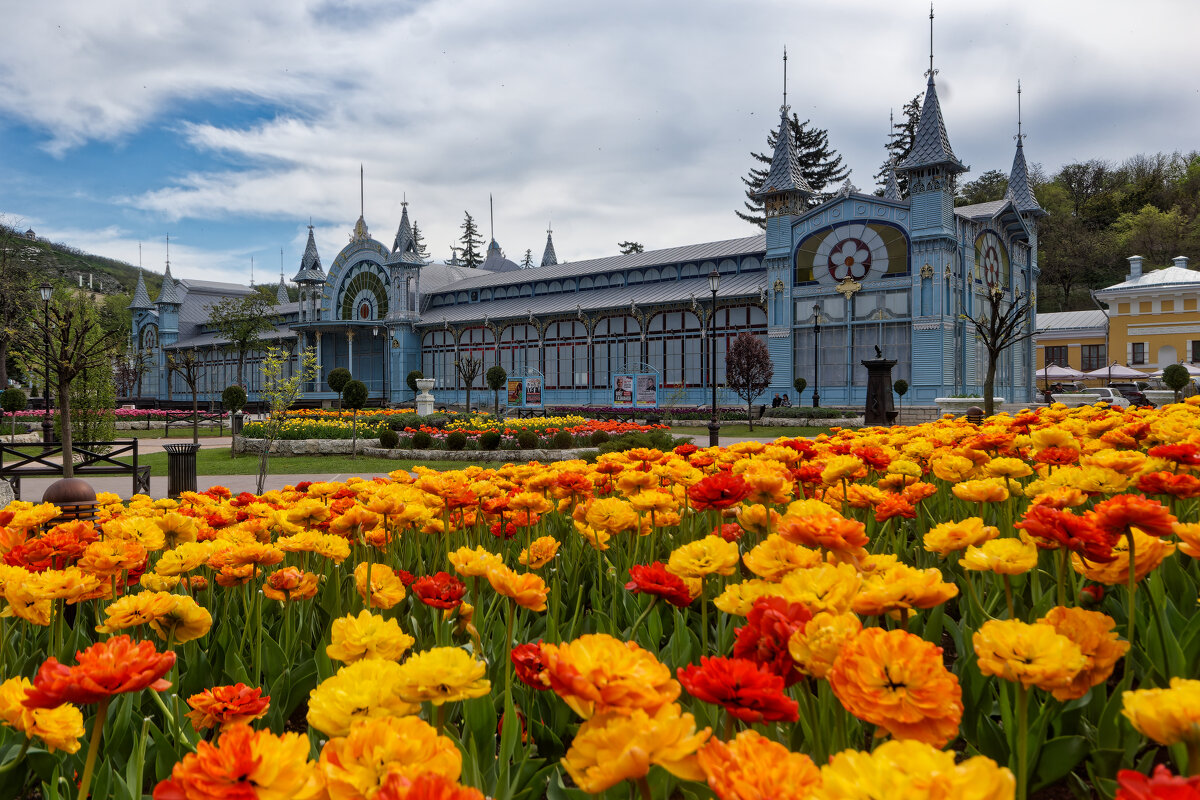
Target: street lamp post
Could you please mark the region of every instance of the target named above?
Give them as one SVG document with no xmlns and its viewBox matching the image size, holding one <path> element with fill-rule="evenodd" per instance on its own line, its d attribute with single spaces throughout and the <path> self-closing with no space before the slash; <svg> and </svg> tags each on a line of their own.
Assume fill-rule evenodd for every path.
<svg viewBox="0 0 1200 800">
<path fill-rule="evenodd" d="M 819 407 L 820 399 L 819 389 L 820 381 L 819 371 L 820 357 L 820 338 L 821 329 L 820 325 L 821 317 L 819 303 L 814 303 L 813 307 L 814 313 L 814 385 L 812 406 L 815 408 Z"/>
<path fill-rule="evenodd" d="M 709 447 L 718 447 L 720 425 L 717 408 L 717 346 L 716 331 L 717 297 L 720 281 L 720 274 L 714 269 L 709 275 L 709 281 L 712 294 L 712 307 L 709 327 L 711 360 L 710 366 L 712 389 L 712 399 L 711 418 L 709 424 Z"/>
<path fill-rule="evenodd" d="M 49 302 L 54 288 L 48 283 L 44 283 L 39 286 L 39 291 L 44 307 L 44 335 L 43 339 L 44 349 L 44 411 L 42 425 L 43 441 L 44 445 L 51 441 L 51 426 L 49 414 L 50 410 L 49 375 L 50 370 L 49 357 Z"/>
</svg>

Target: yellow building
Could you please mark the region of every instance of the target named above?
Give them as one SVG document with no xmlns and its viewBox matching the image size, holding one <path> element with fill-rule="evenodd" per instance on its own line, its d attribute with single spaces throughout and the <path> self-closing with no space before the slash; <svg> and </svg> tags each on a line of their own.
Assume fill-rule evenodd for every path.
<svg viewBox="0 0 1200 800">
<path fill-rule="evenodd" d="M 1200 271 L 1188 269 L 1188 257 L 1178 256 L 1169 267 L 1144 272 L 1144 257 L 1130 256 L 1130 273 L 1124 282 L 1098 290 L 1094 295 L 1105 307 L 1105 311 L 1096 310 L 1040 314 L 1037 318 L 1036 348 L 1038 370 L 1051 363 L 1087 372 L 1107 366 L 1110 362 L 1122 364 L 1151 373 L 1175 363 L 1200 361 Z"/>
</svg>

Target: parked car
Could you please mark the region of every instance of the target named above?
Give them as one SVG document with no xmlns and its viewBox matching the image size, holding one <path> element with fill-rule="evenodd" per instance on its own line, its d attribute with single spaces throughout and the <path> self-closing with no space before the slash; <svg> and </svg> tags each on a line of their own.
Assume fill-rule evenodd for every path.
<svg viewBox="0 0 1200 800">
<path fill-rule="evenodd" d="M 1083 394 L 1097 395 L 1097 402 L 1102 401 L 1107 403 L 1111 406 L 1124 408 L 1132 405 L 1131 401 L 1127 398 L 1119 391 L 1115 389 L 1107 387 L 1094 387 L 1082 389 Z"/>
<path fill-rule="evenodd" d="M 1109 384 L 1109 388 L 1117 390 L 1119 392 L 1130 401 L 1132 405 L 1141 407 L 1144 406 L 1154 407 L 1154 405 L 1147 397 L 1144 393 L 1144 389 L 1149 387 L 1147 383 L 1138 381 L 1139 382 L 1114 382 Z"/>
</svg>

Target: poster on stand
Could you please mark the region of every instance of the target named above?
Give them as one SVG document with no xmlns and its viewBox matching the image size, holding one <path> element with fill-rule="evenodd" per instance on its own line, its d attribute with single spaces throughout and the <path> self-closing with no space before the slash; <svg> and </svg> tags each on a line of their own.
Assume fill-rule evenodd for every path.
<svg viewBox="0 0 1200 800">
<path fill-rule="evenodd" d="M 614 384 L 613 407 L 632 407 L 634 396 L 634 375 L 614 375 Z"/>
<path fill-rule="evenodd" d="M 539 408 L 542 406 L 542 378 L 538 377 L 530 377 L 525 379 L 524 396 L 524 406 Z"/>
<path fill-rule="evenodd" d="M 636 376 L 636 391 L 634 403 L 636 407 L 657 407 L 657 374 L 649 373 L 651 374 L 640 374 Z"/>
<path fill-rule="evenodd" d="M 507 405 L 510 407 L 519 407 L 523 399 L 523 381 L 520 379 L 509 379 L 507 382 Z"/>
</svg>

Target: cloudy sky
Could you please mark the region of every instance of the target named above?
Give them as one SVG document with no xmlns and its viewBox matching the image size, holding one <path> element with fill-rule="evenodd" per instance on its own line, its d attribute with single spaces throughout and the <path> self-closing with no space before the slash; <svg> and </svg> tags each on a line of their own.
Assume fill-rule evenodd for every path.
<svg viewBox="0 0 1200 800">
<path fill-rule="evenodd" d="M 136 264 L 141 241 L 147 266 L 161 271 L 168 232 L 174 275 L 247 281 L 253 257 L 258 280 L 277 280 L 281 248 L 288 278 L 295 273 L 310 217 L 327 267 L 359 215 L 359 164 L 365 168 L 365 217 L 374 236 L 390 246 L 405 196 L 434 258 L 445 259 L 468 209 L 488 232 L 488 193 L 495 196 L 495 235 L 509 257 L 519 261 L 527 247 L 539 258 L 551 223 L 560 260 L 613 255 L 620 240 L 640 240 L 648 249 L 748 235 L 755 230 L 735 217 L 751 150 L 761 150 L 779 115 L 782 49 L 790 49 L 789 102 L 802 117 L 825 129 L 864 189 L 881 162 L 889 112 L 923 90 L 928 48 L 928 7 L 918 0 L 741 0 L 613 0 L 591 3 L 538 0 L 211 0 L 191 4 L 145 0 L 49 0 L 6 5 L 0 43 L 0 217 L 55 240 Z M 1200 148 L 1200 49 L 1194 47 L 1200 4 L 1189 0 L 942 0 L 937 9 L 935 44 L 939 91 L 953 147 L 975 175 L 1011 164 L 1018 78 L 1022 80 L 1027 155 L 1051 172 L 1072 160 Z"/>
</svg>

